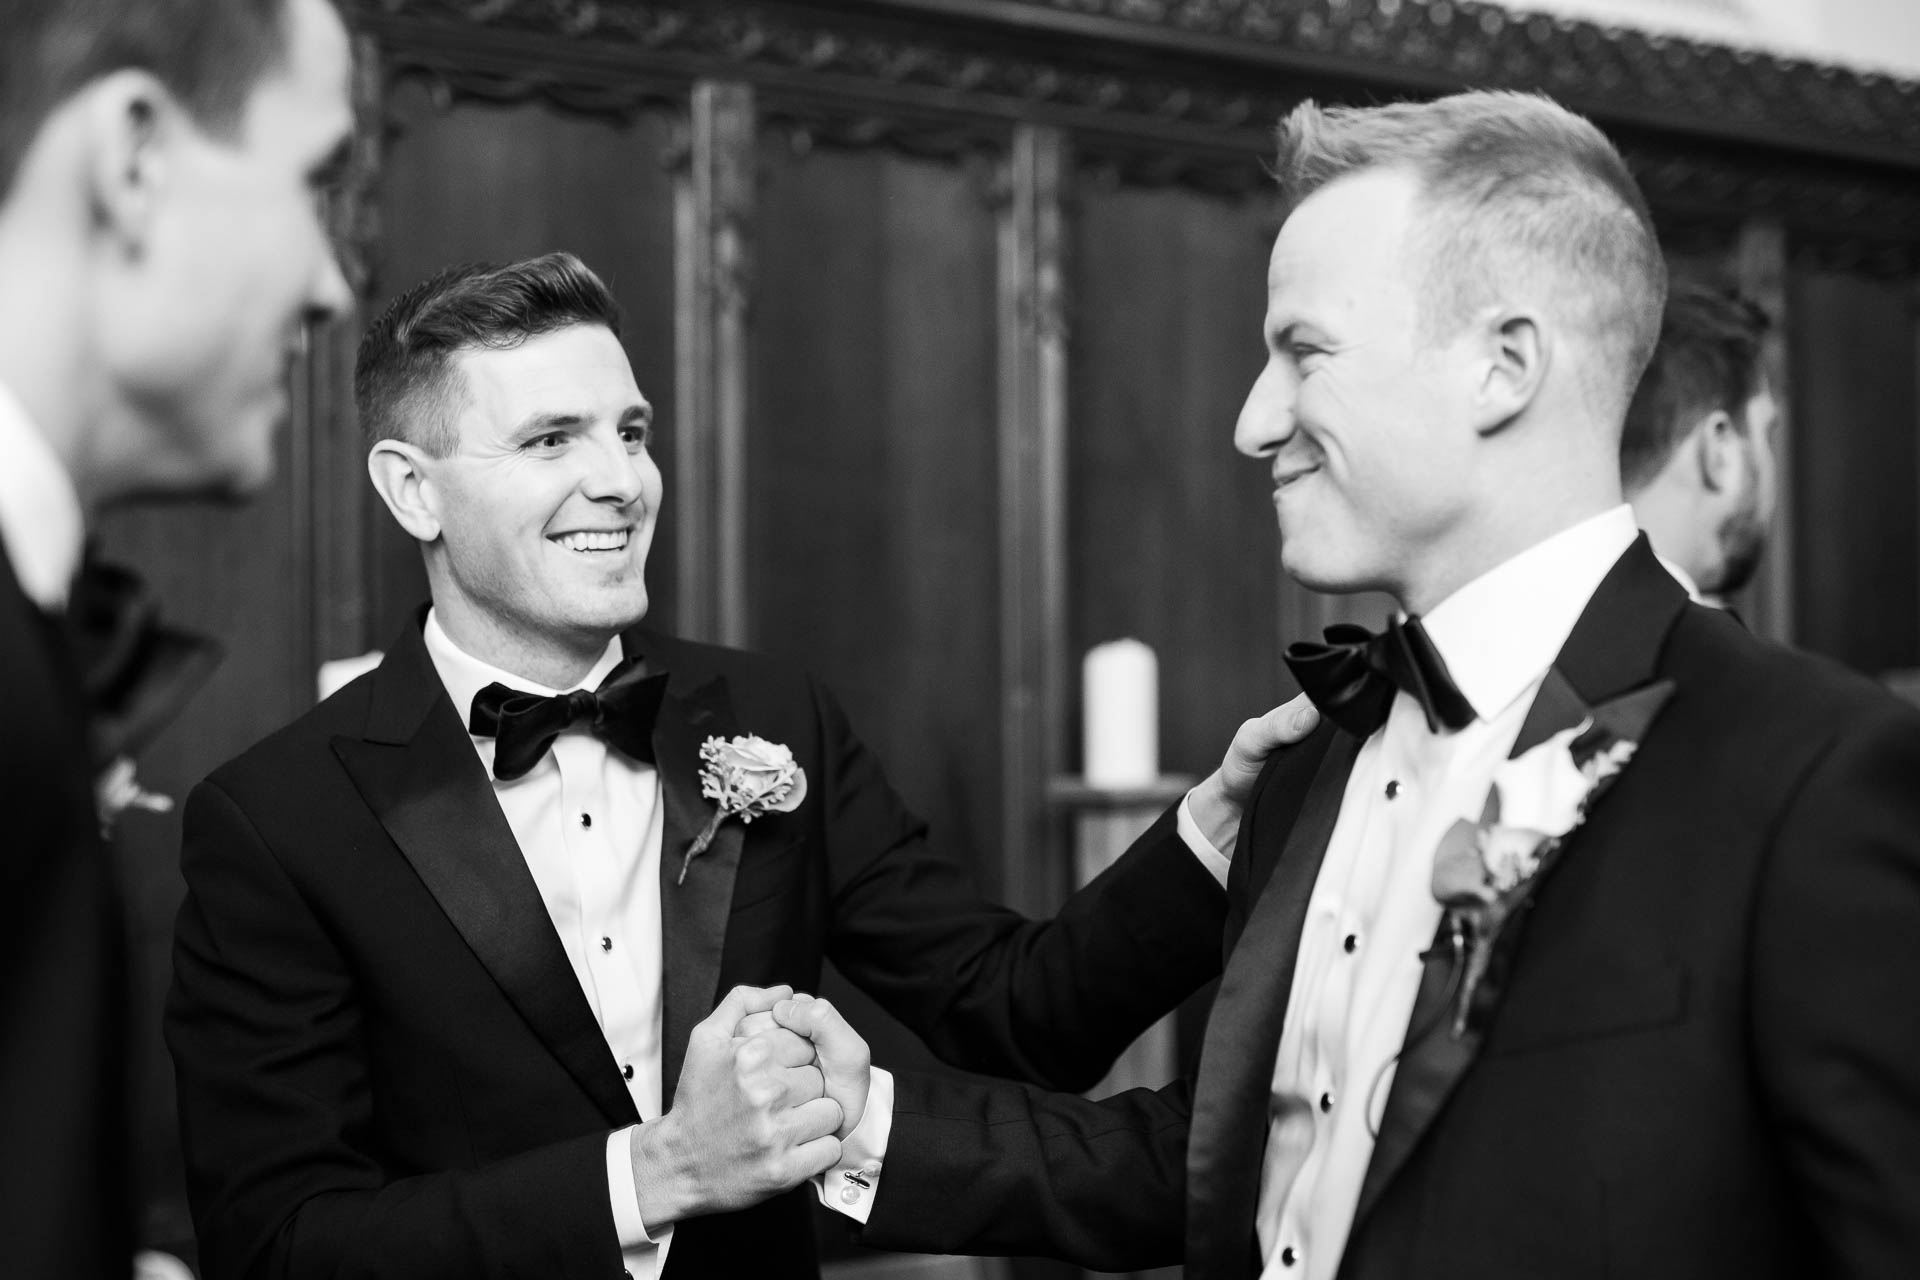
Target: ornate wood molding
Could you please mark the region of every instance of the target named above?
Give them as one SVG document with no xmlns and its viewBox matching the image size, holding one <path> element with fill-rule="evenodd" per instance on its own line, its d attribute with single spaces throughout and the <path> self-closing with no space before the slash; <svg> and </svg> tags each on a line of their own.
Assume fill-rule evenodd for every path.
<svg viewBox="0 0 1920 1280">
<path fill-rule="evenodd" d="M 870 0 L 857 4 L 648 3 L 643 0 L 351 0 L 359 24 L 381 36 L 398 68 L 460 32 L 466 53 L 509 52 L 509 65 L 493 72 L 514 88 L 532 63 L 565 62 L 574 74 L 543 77 L 547 88 L 611 92 L 620 76 L 601 76 L 642 55 L 669 77 L 688 78 L 726 66 L 775 80 L 792 75 L 963 95 L 977 104 L 993 98 L 1223 130 L 1264 129 L 1275 113 L 1258 88 L 1282 73 L 1291 91 L 1269 94 L 1275 102 L 1299 97 L 1301 87 L 1441 92 L 1470 85 L 1542 90 L 1609 122 L 1920 169 L 1920 82 L 1554 16 L 1518 14 L 1477 0 Z M 1142 46 L 1166 60 L 1238 68 L 1237 85 L 1211 87 L 1207 75 L 1167 79 L 1138 73 Z M 475 65 L 471 81 L 483 89 L 488 69 Z"/>
<path fill-rule="evenodd" d="M 1788 227 L 1797 253 L 1864 270 L 1909 271 L 1920 234 L 1920 83 L 1553 17 L 1519 15 L 1475 0 L 841 0 L 402 0 L 347 0 L 357 25 L 378 43 L 388 76 L 429 75 L 457 92 L 498 101 L 543 98 L 567 110 L 626 115 L 684 101 L 694 80 L 719 77 L 753 85 L 765 122 L 793 137 L 835 145 L 884 145 L 944 159 L 1007 150 L 1016 125 L 1058 128 L 1073 138 L 1076 164 L 1131 183 L 1177 183 L 1239 196 L 1260 190 L 1271 123 L 1306 95 L 1331 100 L 1442 92 L 1470 85 L 1543 90 L 1602 121 L 1622 142 L 1657 208 L 1683 222 L 1706 219 L 1733 228 L 1759 208 Z"/>
<path fill-rule="evenodd" d="M 1679 37 L 1543 14 L 1525 14 L 1475 0 L 871 0 L 879 7 L 919 13 L 991 15 L 1005 23 L 1098 39 L 1146 45 L 1302 75 L 1422 92 L 1443 92 L 1471 86 L 1543 91 L 1600 120 L 1920 168 L 1920 82 Z"/>
</svg>

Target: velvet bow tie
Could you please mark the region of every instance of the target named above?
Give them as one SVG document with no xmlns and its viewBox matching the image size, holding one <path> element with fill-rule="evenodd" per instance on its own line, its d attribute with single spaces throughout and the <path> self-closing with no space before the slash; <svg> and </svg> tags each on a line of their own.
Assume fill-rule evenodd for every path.
<svg viewBox="0 0 1920 1280">
<path fill-rule="evenodd" d="M 631 657 L 614 668 L 595 691 L 581 690 L 549 696 L 517 691 L 497 682 L 487 685 L 474 696 L 468 729 L 473 735 L 495 737 L 494 777 L 511 782 L 529 772 L 546 753 L 557 736 L 577 724 L 636 760 L 653 764 L 652 734 L 668 678 L 666 673 L 648 676 L 643 660 Z"/>
<path fill-rule="evenodd" d="M 1456 731 L 1474 720 L 1475 711 L 1453 681 L 1442 658 L 1416 616 L 1394 621 L 1379 635 L 1353 624 L 1338 624 L 1325 629 L 1325 642 L 1297 642 L 1287 646 L 1285 661 L 1315 706 L 1339 727 L 1361 738 L 1367 737 L 1386 722 L 1396 689 L 1407 693 L 1419 702 L 1431 732 Z"/>
<path fill-rule="evenodd" d="M 215 641 L 161 624 L 156 601 L 139 577 L 127 570 L 88 557 L 74 582 L 65 618 L 81 677 L 89 725 L 90 749 L 96 767 L 139 752 L 175 717 L 218 665 L 221 650 Z"/>
</svg>

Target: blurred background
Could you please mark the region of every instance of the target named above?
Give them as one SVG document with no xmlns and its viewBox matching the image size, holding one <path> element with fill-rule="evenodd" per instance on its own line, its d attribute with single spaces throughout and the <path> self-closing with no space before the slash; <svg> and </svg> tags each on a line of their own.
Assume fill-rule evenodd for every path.
<svg viewBox="0 0 1920 1280">
<path fill-rule="evenodd" d="M 1339 617 L 1379 622 L 1382 602 L 1315 598 L 1281 578 L 1265 468 L 1232 452 L 1235 413 L 1260 364 L 1265 260 L 1279 221 L 1263 160 L 1272 123 L 1301 97 L 1366 103 L 1492 85 L 1544 91 L 1594 118 L 1618 141 L 1650 197 L 1675 273 L 1738 285 L 1773 316 L 1769 372 L 1783 406 L 1783 492 L 1767 560 L 1740 608 L 1755 630 L 1895 681 L 1920 664 L 1920 293 L 1920 6 L 1909 0 L 1539 0 L 1525 7 L 1437 0 L 844 0 L 840 3 L 600 0 L 347 0 L 360 50 L 359 189 L 335 212 L 364 284 L 364 314 L 445 263 L 573 249 L 608 280 L 627 312 L 627 351 L 657 413 L 668 498 L 649 568 L 657 626 L 794 657 L 828 680 L 942 848 L 969 864 L 988 893 L 1048 913 L 1074 882 L 1082 654 L 1100 641 L 1137 636 L 1158 655 L 1158 764 L 1169 775 L 1207 772 L 1238 722 L 1293 694 L 1279 651 Z M 369 492 L 349 393 L 356 324 L 313 339 L 274 491 L 250 509 L 121 514 L 103 528 L 104 552 L 146 574 L 174 620 L 228 638 L 228 657 L 212 683 L 140 763 L 144 784 L 173 795 L 313 702 L 318 664 L 382 647 L 426 592 L 416 553 Z M 138 965 L 140 1163 L 148 1242 L 191 1254 L 159 1015 L 179 884 L 177 816 L 129 812 L 118 828 Z M 833 987 L 887 1065 L 921 1065 L 925 1052 L 862 999 Z"/>
</svg>

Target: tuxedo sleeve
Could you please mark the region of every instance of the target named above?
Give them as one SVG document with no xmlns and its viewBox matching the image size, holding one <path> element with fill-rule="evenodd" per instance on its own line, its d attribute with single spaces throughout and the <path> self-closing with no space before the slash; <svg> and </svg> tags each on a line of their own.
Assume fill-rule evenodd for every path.
<svg viewBox="0 0 1920 1280">
<path fill-rule="evenodd" d="M 832 898 L 831 958 L 846 976 L 917 1033 L 941 1059 L 961 1068 L 1074 1091 L 1092 1086 L 1138 1034 L 1219 973 L 1226 893 L 1181 838 L 1176 807 L 1169 809 L 1113 866 L 1071 897 L 1051 921 L 1034 921 L 984 899 L 959 865 L 929 850 L 924 825 L 908 813 L 832 698 L 815 688 Z"/>
<path fill-rule="evenodd" d="M 1920 716 L 1889 702 L 1873 719 L 1840 735 L 1807 776 L 1778 831 L 1756 909 L 1752 974 L 1753 1038 L 1760 1080 L 1819 1253 L 1813 1272 L 1836 1280 L 1911 1274 L 1920 1254 L 1920 1014 L 1916 1014 L 1916 986 L 1920 984 Z"/>
<path fill-rule="evenodd" d="M 1096 1270 L 1130 1270 L 1178 1263 L 1183 1251 L 1190 1086 L 1184 1080 L 1157 1091 L 1136 1089 L 1097 1101 L 1009 1084 L 990 1084 L 897 1072 L 889 1157 L 860 1243 L 877 1248 L 942 1253 L 1049 1256 Z"/>
<path fill-rule="evenodd" d="M 605 1132 L 597 1132 L 457 1171 L 417 1173 L 387 1165 L 373 1145 L 373 1075 L 363 1036 L 372 978 L 349 972 L 339 952 L 239 805 L 215 782 L 196 787 L 186 806 L 182 864 L 188 891 L 178 919 L 166 1031 L 176 1070 L 182 1136 L 205 1276 L 212 1280 L 303 1280 L 342 1276 L 420 1280 L 488 1275 L 620 1275 L 620 1255 L 607 1189 Z"/>
</svg>

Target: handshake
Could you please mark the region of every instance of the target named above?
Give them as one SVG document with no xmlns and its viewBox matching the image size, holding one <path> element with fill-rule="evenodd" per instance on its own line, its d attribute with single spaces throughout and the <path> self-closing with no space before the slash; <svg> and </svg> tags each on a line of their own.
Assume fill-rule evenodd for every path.
<svg viewBox="0 0 1920 1280">
<path fill-rule="evenodd" d="M 840 1161 L 841 1143 L 864 1116 L 871 1079 L 869 1047 L 829 1002 L 781 986 L 766 988 L 735 987 L 711 1014 L 694 1028 L 669 1111 L 641 1127 L 631 1146 L 633 1170 L 642 1219 L 651 1230 L 682 1219 L 752 1206 L 833 1168 Z"/>
</svg>

